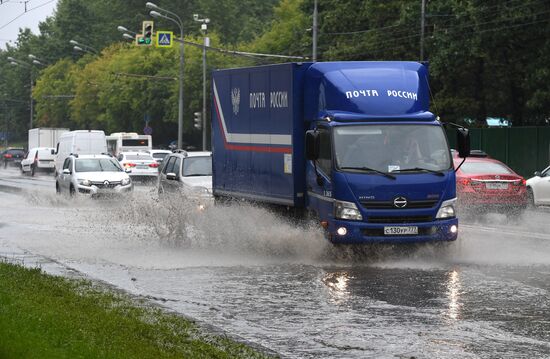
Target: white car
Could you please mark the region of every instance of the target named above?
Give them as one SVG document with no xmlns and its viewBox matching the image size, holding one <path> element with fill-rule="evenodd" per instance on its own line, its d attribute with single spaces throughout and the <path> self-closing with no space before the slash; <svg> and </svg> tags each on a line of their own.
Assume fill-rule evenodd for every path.
<svg viewBox="0 0 550 359">
<path fill-rule="evenodd" d="M 59 194 L 64 193 L 68 193 L 72 196 L 79 194 L 91 196 L 123 194 L 128 194 L 132 192 L 133 186 L 131 179 L 116 159 L 109 155 L 71 155 L 65 159 L 61 172 L 59 172 L 56 178 L 56 192 Z"/>
<path fill-rule="evenodd" d="M 152 149 L 154 150 L 148 150 L 147 152 L 152 155 L 153 159 L 155 159 L 159 165 L 160 166 L 166 156 L 172 153 L 172 151 L 168 150 L 156 149 Z"/>
<path fill-rule="evenodd" d="M 30 149 L 25 157 L 21 162 L 21 172 L 24 174 L 28 173 L 33 177 L 36 171 L 44 171 L 53 172 L 55 169 L 55 149 L 47 147 L 39 147 Z"/>
<path fill-rule="evenodd" d="M 118 159 L 123 168 L 131 170 L 130 175 L 134 180 L 138 178 L 143 179 L 156 180 L 158 176 L 158 169 L 159 165 L 148 152 L 122 152 L 118 157 Z"/>
<path fill-rule="evenodd" d="M 528 193 L 532 205 L 550 205 L 550 167 L 548 167 L 541 172 L 538 171 L 534 173 L 534 176 L 526 181 Z"/>
<path fill-rule="evenodd" d="M 192 200 L 198 201 L 201 209 L 213 202 L 212 189 L 212 152 L 204 151 L 189 152 L 181 150 L 177 150 L 165 158 L 163 167 L 158 180 L 158 191 L 159 195 L 179 193 Z"/>
</svg>

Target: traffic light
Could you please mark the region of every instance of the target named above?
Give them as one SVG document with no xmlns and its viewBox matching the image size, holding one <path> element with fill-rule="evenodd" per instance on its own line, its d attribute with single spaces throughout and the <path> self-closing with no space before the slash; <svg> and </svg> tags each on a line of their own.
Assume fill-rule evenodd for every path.
<svg viewBox="0 0 550 359">
<path fill-rule="evenodd" d="M 136 38 L 136 43 L 137 45 L 146 46 L 151 46 L 153 42 L 152 39 L 153 39 L 152 34 L 153 36 L 153 21 L 143 21 L 142 24 L 142 33 L 137 35 Z"/>
<path fill-rule="evenodd" d="M 194 112 L 194 127 L 199 130 L 202 128 L 202 113 L 200 112 Z"/>
</svg>

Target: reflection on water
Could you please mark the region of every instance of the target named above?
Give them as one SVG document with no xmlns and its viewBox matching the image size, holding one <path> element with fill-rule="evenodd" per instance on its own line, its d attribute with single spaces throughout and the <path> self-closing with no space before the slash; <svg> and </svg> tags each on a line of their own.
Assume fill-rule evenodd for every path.
<svg viewBox="0 0 550 359">
<path fill-rule="evenodd" d="M 322 279 L 323 283 L 327 286 L 330 295 L 336 304 L 340 304 L 349 300 L 350 296 L 350 292 L 348 287 L 350 279 L 354 279 L 352 278 L 347 271 L 341 271 L 337 272 L 332 272 L 326 273 Z"/>
<path fill-rule="evenodd" d="M 448 304 L 448 308 L 446 312 L 446 317 L 452 320 L 456 320 L 461 319 L 461 315 L 462 305 L 460 295 L 462 286 L 461 285 L 460 275 L 458 271 L 454 270 L 448 273 L 448 277 L 446 285 L 447 289 Z"/>
</svg>

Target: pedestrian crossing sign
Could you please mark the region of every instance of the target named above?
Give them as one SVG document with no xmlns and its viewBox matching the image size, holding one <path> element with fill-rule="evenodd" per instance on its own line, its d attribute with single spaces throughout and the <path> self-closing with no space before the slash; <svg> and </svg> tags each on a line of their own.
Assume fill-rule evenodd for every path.
<svg viewBox="0 0 550 359">
<path fill-rule="evenodd" d="M 169 31 L 157 31 L 157 37 L 156 46 L 159 47 L 172 47 L 173 45 L 173 32 Z"/>
</svg>

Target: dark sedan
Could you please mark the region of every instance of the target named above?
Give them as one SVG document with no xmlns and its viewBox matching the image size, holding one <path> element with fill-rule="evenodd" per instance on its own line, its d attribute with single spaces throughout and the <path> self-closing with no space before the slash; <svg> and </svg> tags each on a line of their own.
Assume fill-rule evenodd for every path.
<svg viewBox="0 0 550 359">
<path fill-rule="evenodd" d="M 4 164 L 4 168 L 5 168 L 9 165 L 17 167 L 19 167 L 23 158 L 25 157 L 25 150 L 21 148 L 12 148 L 5 150 L 2 154 L 2 160 Z"/>
</svg>

